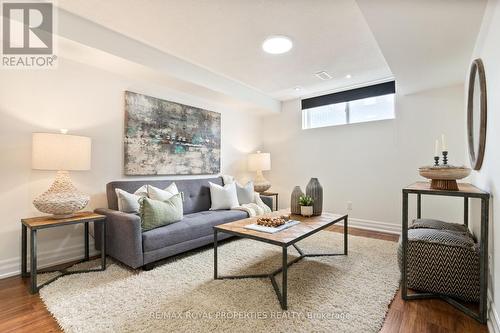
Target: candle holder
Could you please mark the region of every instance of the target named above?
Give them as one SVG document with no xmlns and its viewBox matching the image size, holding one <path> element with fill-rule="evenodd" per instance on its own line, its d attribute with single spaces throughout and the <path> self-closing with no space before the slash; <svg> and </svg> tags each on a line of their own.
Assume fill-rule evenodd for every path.
<svg viewBox="0 0 500 333">
<path fill-rule="evenodd" d="M 439 156 L 434 156 L 434 162 L 435 160 L 434 165 L 435 166 L 439 166 Z"/>
<path fill-rule="evenodd" d="M 442 152 L 443 158 L 443 165 L 447 165 L 448 164 L 448 160 L 447 155 L 448 155 L 448 151 L 444 151 Z"/>
</svg>

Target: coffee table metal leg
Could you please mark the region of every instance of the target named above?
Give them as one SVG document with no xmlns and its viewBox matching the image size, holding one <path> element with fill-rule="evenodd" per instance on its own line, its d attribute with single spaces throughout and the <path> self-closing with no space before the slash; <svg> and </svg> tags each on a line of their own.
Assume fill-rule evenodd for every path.
<svg viewBox="0 0 500 333">
<path fill-rule="evenodd" d="M 217 262 L 218 264 L 217 251 L 218 244 L 217 241 L 217 231 L 218 230 L 214 229 L 214 279 L 218 279 Z"/>
<path fill-rule="evenodd" d="M 287 310 L 287 270 L 288 266 L 287 257 L 287 248 L 285 245 L 282 249 L 282 302 L 281 306 L 283 310 Z"/>
<path fill-rule="evenodd" d="M 348 253 L 348 219 L 347 215 L 344 219 L 344 254 L 347 255 Z"/>
<path fill-rule="evenodd" d="M 35 294 L 38 290 L 37 285 L 37 244 L 36 240 L 37 230 L 35 229 L 31 229 L 30 238 L 30 290 L 31 294 Z"/>
</svg>

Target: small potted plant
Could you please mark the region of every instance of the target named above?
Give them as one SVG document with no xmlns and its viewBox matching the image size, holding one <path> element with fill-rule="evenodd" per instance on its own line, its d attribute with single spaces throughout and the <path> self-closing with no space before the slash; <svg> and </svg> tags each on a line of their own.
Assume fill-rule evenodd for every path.
<svg viewBox="0 0 500 333">
<path fill-rule="evenodd" d="M 313 215 L 313 208 L 312 203 L 313 205 L 313 200 L 311 196 L 305 195 L 303 195 L 299 197 L 299 204 L 301 207 L 301 215 L 308 217 Z"/>
</svg>

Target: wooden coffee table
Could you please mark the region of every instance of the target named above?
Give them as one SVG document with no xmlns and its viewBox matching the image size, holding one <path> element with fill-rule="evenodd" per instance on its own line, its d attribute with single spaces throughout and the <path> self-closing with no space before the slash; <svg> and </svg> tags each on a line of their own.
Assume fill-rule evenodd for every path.
<svg viewBox="0 0 500 333">
<path fill-rule="evenodd" d="M 307 218 L 299 215 L 291 215 L 291 219 L 300 221 L 301 223 L 273 234 L 246 229 L 244 226 L 251 224 L 256 223 L 257 217 L 249 218 L 220 225 L 213 227 L 214 233 L 214 279 L 235 279 L 258 278 L 268 278 L 270 279 L 283 311 L 287 309 L 287 271 L 290 266 L 304 258 L 309 257 L 330 256 L 347 255 L 348 251 L 348 239 L 347 235 L 348 221 L 348 215 L 342 215 L 325 212 L 321 215 Z M 244 238 L 248 238 L 282 247 L 282 267 L 277 269 L 270 273 L 246 275 L 226 276 L 219 276 L 218 271 L 218 257 L 217 252 L 218 244 L 217 240 L 219 232 L 225 233 Z M 343 253 L 312 254 L 305 254 L 295 243 L 324 229 L 343 220 L 344 234 L 344 249 Z M 287 258 L 288 246 L 293 246 L 300 255 L 289 262 Z M 282 272 L 282 292 L 280 290 L 275 277 Z M 265 216 L 277 216 L 290 213 L 286 210 L 281 210 Z"/>
</svg>

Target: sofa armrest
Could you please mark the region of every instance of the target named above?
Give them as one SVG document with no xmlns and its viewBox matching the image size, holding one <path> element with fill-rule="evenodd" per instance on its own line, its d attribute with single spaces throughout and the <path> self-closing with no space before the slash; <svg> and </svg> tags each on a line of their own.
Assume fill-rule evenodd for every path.
<svg viewBox="0 0 500 333">
<path fill-rule="evenodd" d="M 106 216 L 106 254 L 120 261 L 133 268 L 139 267 L 143 265 L 143 257 L 142 236 L 141 221 L 139 216 L 110 209 L 100 208 L 95 210 L 95 213 L 101 214 Z M 101 239 L 102 225 L 98 222 L 95 226 L 95 247 L 99 250 L 101 246 L 100 241 Z"/>
</svg>

